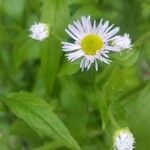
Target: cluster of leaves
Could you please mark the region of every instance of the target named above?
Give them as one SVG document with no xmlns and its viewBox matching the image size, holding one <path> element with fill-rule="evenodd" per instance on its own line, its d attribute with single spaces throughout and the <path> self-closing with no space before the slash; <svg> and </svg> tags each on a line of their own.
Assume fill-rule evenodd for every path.
<svg viewBox="0 0 150 150">
<path fill-rule="evenodd" d="M 18 150 L 22 149 L 29 150 L 54 150 L 58 149 L 89 150 L 107 150 L 113 148 L 112 137 L 116 128 L 125 127 L 129 127 L 135 137 L 137 150 L 148 150 L 150 146 L 150 123 L 149 119 L 150 109 L 150 53 L 149 49 L 150 45 L 148 38 L 150 38 L 149 28 L 150 12 L 149 0 L 87 0 L 0 0 L 0 97 L 0 150 Z M 94 19 L 106 18 L 120 26 L 122 32 L 130 32 L 134 45 L 133 50 L 128 50 L 118 54 L 111 54 L 112 64 L 108 65 L 100 64 L 100 68 L 97 73 L 93 68 L 88 72 L 81 72 L 79 69 L 79 62 L 71 63 L 67 62 L 61 49 L 61 43 L 60 38 L 64 41 L 68 39 L 64 31 L 68 24 L 84 15 L 91 15 Z M 48 39 L 40 43 L 30 39 L 28 36 L 28 28 L 36 21 L 40 21 L 48 24 L 51 29 L 51 34 Z"/>
</svg>

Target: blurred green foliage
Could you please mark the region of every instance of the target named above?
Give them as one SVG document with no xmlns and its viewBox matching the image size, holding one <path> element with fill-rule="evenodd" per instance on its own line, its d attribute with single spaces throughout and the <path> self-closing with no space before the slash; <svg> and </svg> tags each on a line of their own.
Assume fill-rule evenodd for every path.
<svg viewBox="0 0 150 150">
<path fill-rule="evenodd" d="M 0 0 L 0 97 L 0 150 L 54 150 L 58 149 L 63 150 L 69 149 L 79 150 L 80 148 L 84 150 L 111 150 L 113 146 L 112 137 L 116 127 L 129 127 L 135 138 L 136 142 L 135 146 L 137 150 L 149 150 L 150 144 L 150 85 L 150 32 L 149 28 L 150 24 L 150 0 Z M 86 16 L 90 15 L 94 19 L 98 20 L 102 18 L 110 20 L 121 28 L 121 33 L 125 32 L 130 33 L 134 46 L 132 50 L 128 50 L 118 54 L 111 53 L 111 59 L 114 61 L 109 65 L 99 63 L 100 69 L 96 73 L 93 67 L 89 72 L 81 72 L 79 68 L 79 62 L 69 63 L 62 52 L 61 43 L 57 36 L 61 37 L 63 41 L 69 40 L 64 30 L 68 24 L 84 15 Z M 45 22 L 49 25 L 52 32 L 49 38 L 40 43 L 29 38 L 29 27 L 35 22 Z"/>
</svg>

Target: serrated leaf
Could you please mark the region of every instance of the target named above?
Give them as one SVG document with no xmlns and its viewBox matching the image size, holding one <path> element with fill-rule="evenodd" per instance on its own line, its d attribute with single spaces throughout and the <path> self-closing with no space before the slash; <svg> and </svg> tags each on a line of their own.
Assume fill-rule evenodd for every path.
<svg viewBox="0 0 150 150">
<path fill-rule="evenodd" d="M 112 99 L 118 97 L 119 97 L 124 93 L 130 89 L 136 86 L 137 86 L 137 85 L 139 81 L 138 82 L 136 71 L 134 67 L 130 67 L 130 68 L 128 67 L 126 68 L 118 66 L 114 66 L 109 76 L 109 77 L 104 86 L 103 89 L 104 94 L 107 96 L 107 99 Z"/>
<path fill-rule="evenodd" d="M 119 127 L 125 127 L 126 125 L 124 113 L 124 111 L 120 103 L 120 97 L 128 91 L 134 87 L 138 84 L 137 75 L 135 72 L 135 68 L 134 67 L 128 68 L 126 68 L 118 66 L 113 66 L 113 68 L 111 68 L 111 71 L 109 76 L 102 89 L 102 92 L 98 94 L 101 100 L 101 105 L 100 110 L 101 108 L 101 113 L 103 120 L 104 127 L 105 127 L 108 132 L 111 128 L 111 123 L 113 127 L 114 128 L 110 133 L 115 129 Z M 107 119 L 108 118 L 110 119 Z"/>
<path fill-rule="evenodd" d="M 77 143 L 70 134 L 69 132 L 62 122 L 55 114 L 52 109 L 45 101 L 38 97 L 26 92 L 22 92 L 18 93 L 12 93 L 6 96 L 4 100 L 4 103 L 10 108 L 12 112 L 16 114 L 16 116 L 17 116 L 22 119 L 38 133 L 40 133 L 48 136 L 52 138 L 62 145 L 75 150 L 80 150 L 80 148 Z"/>
</svg>

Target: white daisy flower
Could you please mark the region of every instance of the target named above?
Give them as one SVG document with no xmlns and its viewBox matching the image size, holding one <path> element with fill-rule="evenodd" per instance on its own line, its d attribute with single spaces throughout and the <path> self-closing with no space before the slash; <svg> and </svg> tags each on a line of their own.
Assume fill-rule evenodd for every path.
<svg viewBox="0 0 150 150">
<path fill-rule="evenodd" d="M 114 150 L 133 150 L 135 141 L 134 142 L 134 138 L 131 132 L 127 129 L 121 129 L 117 131 L 116 132 L 114 138 Z"/>
<path fill-rule="evenodd" d="M 112 45 L 115 46 L 116 46 L 116 50 L 119 51 L 121 51 L 125 49 L 131 49 L 133 45 L 131 45 L 131 40 L 129 36 L 130 35 L 126 33 L 122 36 L 118 36 L 112 41 Z"/>
<path fill-rule="evenodd" d="M 66 55 L 69 61 L 74 61 L 80 58 L 82 58 L 82 60 L 80 64 L 80 68 L 83 70 L 86 68 L 88 71 L 91 66 L 92 63 L 95 63 L 95 68 L 97 72 L 98 69 L 98 65 L 97 60 L 101 60 L 100 61 L 108 64 L 111 62 L 108 55 L 109 51 L 115 51 L 116 46 L 111 45 L 111 41 L 116 38 L 115 34 L 119 31 L 119 27 L 117 27 L 113 28 L 113 25 L 109 25 L 109 21 L 105 21 L 104 23 L 102 18 L 97 26 L 95 19 L 92 25 L 90 17 L 81 17 L 81 21 L 75 21 L 74 20 L 73 25 L 68 25 L 68 29 L 64 30 L 72 37 L 73 41 L 72 43 L 66 42 L 62 42 L 63 46 L 63 51 L 66 51 L 67 53 Z"/>
<path fill-rule="evenodd" d="M 43 23 L 36 23 L 32 25 L 29 30 L 31 32 L 30 37 L 34 39 L 39 41 L 43 41 L 45 39 L 49 36 L 49 28 L 47 24 Z"/>
</svg>

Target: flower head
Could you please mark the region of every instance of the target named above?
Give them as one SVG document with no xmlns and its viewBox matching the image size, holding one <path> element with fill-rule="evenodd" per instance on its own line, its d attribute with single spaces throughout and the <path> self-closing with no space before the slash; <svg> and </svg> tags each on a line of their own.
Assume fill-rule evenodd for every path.
<svg viewBox="0 0 150 150">
<path fill-rule="evenodd" d="M 98 65 L 97 60 L 101 60 L 99 61 L 109 64 L 111 61 L 109 59 L 108 53 L 111 51 L 115 51 L 116 47 L 112 45 L 111 46 L 111 41 L 116 38 L 116 34 L 119 30 L 119 27 L 117 27 L 113 28 L 113 25 L 109 25 L 109 21 L 105 21 L 105 23 L 102 18 L 97 26 L 95 19 L 92 24 L 90 17 L 81 17 L 81 21 L 75 21 L 74 20 L 73 25 L 68 25 L 68 29 L 66 29 L 66 31 L 70 36 L 73 40 L 73 42 L 72 43 L 66 42 L 62 42 L 63 46 L 63 51 L 66 51 L 67 53 L 66 55 L 69 61 L 71 61 L 71 62 L 76 60 L 82 58 L 80 65 L 80 67 L 83 71 L 86 68 L 88 71 L 91 66 L 92 63 L 95 63 L 95 67 L 97 71 L 98 69 Z"/>
<path fill-rule="evenodd" d="M 131 49 L 133 45 L 131 45 L 131 40 L 129 36 L 130 35 L 125 33 L 123 36 L 118 36 L 112 41 L 112 45 L 115 46 L 116 46 L 116 51 L 120 51 L 126 49 Z"/>
<path fill-rule="evenodd" d="M 127 129 L 121 129 L 117 131 L 116 132 L 114 138 L 114 146 L 115 150 L 133 150 L 134 146 L 133 146 L 135 142 L 134 139 L 134 138 L 131 132 Z"/>
<path fill-rule="evenodd" d="M 36 40 L 41 41 L 42 41 L 49 36 L 49 28 L 47 24 L 43 23 L 36 23 L 32 25 L 29 30 L 31 32 L 30 37 Z"/>
</svg>

